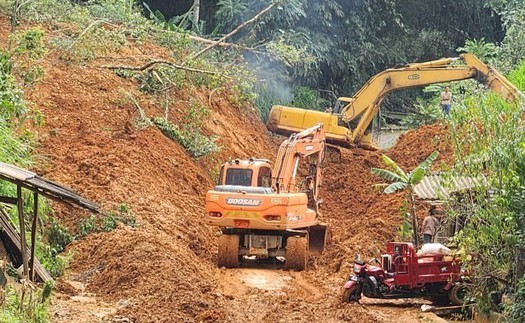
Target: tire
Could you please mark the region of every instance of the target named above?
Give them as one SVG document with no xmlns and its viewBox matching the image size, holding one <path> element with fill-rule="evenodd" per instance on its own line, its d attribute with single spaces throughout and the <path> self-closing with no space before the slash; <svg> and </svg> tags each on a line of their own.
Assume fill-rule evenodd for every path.
<svg viewBox="0 0 525 323">
<path fill-rule="evenodd" d="M 305 270 L 307 266 L 308 250 L 308 240 L 307 236 L 303 237 L 288 237 L 287 241 L 285 257 L 285 269 L 289 269 L 299 271 Z"/>
<path fill-rule="evenodd" d="M 239 240 L 240 240 L 238 235 L 226 235 L 222 234 L 219 239 L 219 249 L 217 259 L 217 263 L 218 267 L 235 268 L 239 266 Z"/>
<path fill-rule="evenodd" d="M 469 288 L 464 284 L 455 284 L 449 291 L 449 295 L 448 295 L 450 302 L 454 305 L 455 305 L 459 306 L 464 304 L 466 300 L 466 297 L 469 291 Z"/>
<path fill-rule="evenodd" d="M 345 289 L 342 295 L 341 300 L 342 303 L 349 303 L 353 301 L 358 301 L 360 298 L 360 296 L 358 292 L 358 285 L 355 285 L 351 287 L 352 288 Z"/>
</svg>

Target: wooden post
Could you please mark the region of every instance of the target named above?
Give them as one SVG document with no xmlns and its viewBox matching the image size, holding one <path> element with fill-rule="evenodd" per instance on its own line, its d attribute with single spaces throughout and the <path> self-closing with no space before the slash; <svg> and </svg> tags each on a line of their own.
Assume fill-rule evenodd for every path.
<svg viewBox="0 0 525 323">
<path fill-rule="evenodd" d="M 31 281 L 34 281 L 35 275 L 35 271 L 34 267 L 35 261 L 36 236 L 38 219 L 38 197 L 39 197 L 38 193 L 34 192 L 33 194 L 34 198 L 34 212 L 32 221 L 31 236 L 31 256 L 29 265 L 30 269 L 30 277 Z"/>
<path fill-rule="evenodd" d="M 24 278 L 28 278 L 28 268 L 27 249 L 26 242 L 25 225 L 23 212 L 22 189 L 21 185 L 17 184 L 17 201 L 19 221 L 20 232 L 21 246 L 21 250 L 23 265 L 23 274 Z"/>
</svg>

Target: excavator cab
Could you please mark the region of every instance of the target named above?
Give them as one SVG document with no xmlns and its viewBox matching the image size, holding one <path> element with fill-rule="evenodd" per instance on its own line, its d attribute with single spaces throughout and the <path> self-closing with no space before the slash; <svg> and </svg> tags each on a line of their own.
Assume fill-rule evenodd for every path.
<svg viewBox="0 0 525 323">
<path fill-rule="evenodd" d="M 271 187 L 271 167 L 268 160 L 264 159 L 257 159 L 252 158 L 245 160 L 236 159 L 225 163 L 221 168 L 218 179 L 217 185 L 222 186 L 260 187 L 269 188 Z"/>
</svg>

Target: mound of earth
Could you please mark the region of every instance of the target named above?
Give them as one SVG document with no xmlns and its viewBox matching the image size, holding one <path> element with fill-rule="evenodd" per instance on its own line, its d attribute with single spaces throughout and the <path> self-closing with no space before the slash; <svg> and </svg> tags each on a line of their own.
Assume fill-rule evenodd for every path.
<svg viewBox="0 0 525 323">
<path fill-rule="evenodd" d="M 136 81 L 121 78 L 111 71 L 67 64 L 57 54 L 47 57 L 43 64 L 45 76 L 38 84 L 26 91 L 26 98 L 45 115 L 45 126 L 37 128 L 39 145 L 36 151 L 39 161 L 36 171 L 46 177 L 72 188 L 88 198 L 101 204 L 107 211 L 116 210 L 123 204 L 136 216 L 137 228 L 121 225 L 111 232 L 93 233 L 73 243 L 70 248 L 75 254 L 70 267 L 70 278 L 86 283 L 88 291 L 112 301 L 125 301 L 128 305 L 119 313 L 139 322 L 164 321 L 186 321 L 208 312 L 214 318 L 222 315 L 210 293 L 217 284 L 215 278 L 216 230 L 203 223 L 205 193 L 213 184 L 212 175 L 217 162 L 233 157 L 258 156 L 272 158 L 275 153 L 274 145 L 256 114 L 229 102 L 227 93 L 211 95 L 211 91 L 205 88 L 187 88 L 172 91 L 171 96 L 179 98 L 170 108 L 172 120 L 176 120 L 189 109 L 188 102 L 190 98 L 205 106 L 209 106 L 211 112 L 204 124 L 206 134 L 218 137 L 222 152 L 210 157 L 194 159 L 176 142 L 166 137 L 154 126 L 139 130 L 132 125 L 139 116 L 136 104 L 126 98 L 131 94 L 148 117 L 163 116 L 166 110 L 154 104 L 152 98 L 138 91 Z M 77 231 L 79 222 L 89 216 L 85 212 L 55 204 L 55 215 L 73 231 Z M 149 45 L 143 49 L 135 47 L 134 50 L 161 57 L 165 54 L 163 49 Z M 92 65 L 103 64 L 95 61 Z"/>
<path fill-rule="evenodd" d="M 329 153 L 321 195 L 324 199 L 323 217 L 331 226 L 333 239 L 325 255 L 316 260 L 309 271 L 292 275 L 293 287 L 281 293 L 255 291 L 239 292 L 234 284 L 226 288 L 231 294 L 223 294 L 224 271 L 215 267 L 216 243 L 215 229 L 203 224 L 205 192 L 213 185 L 212 175 L 219 163 L 229 158 L 256 156 L 274 159 L 277 149 L 276 139 L 272 138 L 254 111 L 239 106 L 227 91 L 221 93 L 202 87 L 171 89 L 170 97 L 177 98 L 169 107 L 170 120 L 178 121 L 188 112 L 190 99 L 210 109 L 210 114 L 204 123 L 204 133 L 217 137 L 222 152 L 210 157 L 194 159 L 176 142 L 169 139 L 153 126 L 137 130 L 133 125 L 139 116 L 138 105 L 148 117 L 165 116 L 165 108 L 156 105 L 151 97 L 139 91 L 134 80 L 121 78 L 108 69 L 92 68 L 111 62 L 95 61 L 84 67 L 69 64 L 60 59 L 59 53 L 53 53 L 43 61 L 44 79 L 26 91 L 26 97 L 45 117 L 45 126 L 37 128 L 39 145 L 36 152 L 40 159 L 36 170 L 39 174 L 70 187 L 92 200 L 99 202 L 107 210 L 113 210 L 124 204 L 137 218 L 137 227 L 121 225 L 111 232 L 92 233 L 74 242 L 69 249 L 75 251 L 69 272 L 70 278 L 87 284 L 87 290 L 108 301 L 127 304 L 118 313 L 137 322 L 212 321 L 256 320 L 260 319 L 306 321 L 320 318 L 319 312 L 331 322 L 358 319 L 365 322 L 387 321 L 395 315 L 384 318 L 359 306 L 343 307 L 338 302 L 340 285 L 348 272 L 344 261 L 353 259 L 356 252 L 372 256 L 378 255 L 387 241 L 394 239 L 400 223 L 399 209 L 403 200 L 403 194 L 385 195 L 372 187 L 381 180 L 370 173 L 370 167 L 381 167 L 380 153 L 356 149 Z M 443 127 L 435 124 L 401 136 L 398 144 L 387 153 L 405 167 L 413 167 L 435 149 L 440 150 L 445 161 L 452 156 Z M 114 55 L 120 64 L 141 65 L 148 56 L 168 58 L 166 50 L 149 44 L 125 48 Z M 56 215 L 75 233 L 80 221 L 90 215 L 78 210 L 54 205 Z M 8 26 L 5 18 L 0 25 L 0 35 L 7 34 Z"/>
<path fill-rule="evenodd" d="M 324 200 L 323 209 L 324 218 L 331 226 L 333 240 L 326 253 L 320 260 L 329 272 L 338 271 L 342 268 L 352 265 L 348 260 L 353 260 L 357 252 L 364 257 L 377 257 L 385 248 L 387 242 L 395 240 L 401 223 L 400 209 L 404 203 L 405 197 L 404 193 L 385 194 L 373 185 L 384 182 L 379 178 L 371 173 L 371 167 L 383 168 L 380 157 L 384 153 L 398 163 L 405 171 L 409 171 L 423 161 L 434 151 L 441 153 L 435 163 L 437 167 L 441 162 L 450 165 L 453 159 L 453 153 L 447 128 L 439 123 L 422 127 L 416 130 L 408 131 L 399 138 L 397 144 L 388 151 L 376 152 L 359 149 L 342 149 L 340 153 L 330 153 L 324 173 L 324 182 L 322 194 Z M 422 218 L 426 213 L 426 205 L 420 203 L 418 218 Z"/>
<path fill-rule="evenodd" d="M 407 169 L 411 169 L 421 163 L 434 151 L 438 151 L 439 155 L 434 164 L 436 168 L 442 163 L 451 166 L 454 161 L 454 156 L 451 136 L 447 126 L 442 123 L 435 123 L 437 124 L 425 125 L 415 130 L 411 130 L 405 133 L 400 136 L 396 145 L 388 151 L 387 155 L 403 167 Z"/>
</svg>

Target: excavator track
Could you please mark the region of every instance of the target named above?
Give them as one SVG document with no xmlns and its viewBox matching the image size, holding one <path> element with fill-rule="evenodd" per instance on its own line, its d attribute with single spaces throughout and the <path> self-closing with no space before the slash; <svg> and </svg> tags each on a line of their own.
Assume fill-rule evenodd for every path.
<svg viewBox="0 0 525 323">
<path fill-rule="evenodd" d="M 285 269 L 289 269 L 299 271 L 305 270 L 307 266 L 308 252 L 308 236 L 300 237 L 292 236 L 287 239 L 285 262 Z"/>
<path fill-rule="evenodd" d="M 224 234 L 220 236 L 219 243 L 219 248 L 218 252 L 217 261 L 218 267 L 234 268 L 239 267 L 239 242 L 240 240 L 238 235 L 228 235 Z"/>
</svg>

